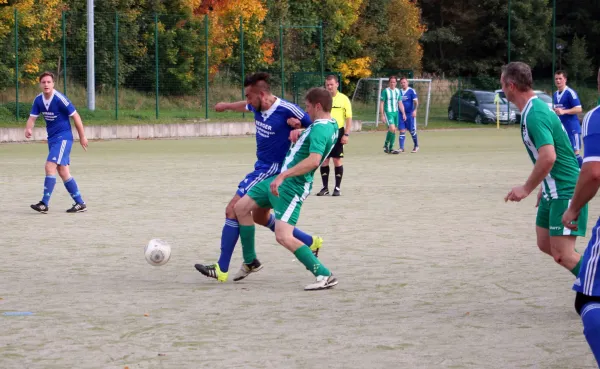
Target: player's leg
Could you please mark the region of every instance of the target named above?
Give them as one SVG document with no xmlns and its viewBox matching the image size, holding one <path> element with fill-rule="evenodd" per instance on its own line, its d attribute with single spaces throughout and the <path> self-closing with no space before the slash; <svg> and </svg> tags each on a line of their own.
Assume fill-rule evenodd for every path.
<svg viewBox="0 0 600 369">
<path fill-rule="evenodd" d="M 61 152 L 61 148 L 63 152 L 68 140 L 59 140 L 61 141 L 48 142 L 48 148 L 49 150 L 45 166 L 45 171 L 44 188 L 42 200 L 36 204 L 29 206 L 33 209 L 41 213 L 46 213 L 49 209 L 49 202 L 56 183 L 56 176 L 58 164 L 60 163 L 59 159 Z"/>
<path fill-rule="evenodd" d="M 406 136 L 407 125 L 409 117 L 407 115 L 407 120 L 403 120 L 402 118 L 399 118 L 398 128 L 399 130 L 399 149 L 394 151 L 393 150 L 393 154 L 398 154 L 404 152 L 404 148 Z"/>
<path fill-rule="evenodd" d="M 195 264 L 195 268 L 201 273 L 207 277 L 214 278 L 221 282 L 226 282 L 228 278 L 228 271 L 234 249 L 240 234 L 239 225 L 237 218 L 235 214 L 234 207 L 241 198 L 239 193 L 240 189 L 238 191 L 230 201 L 227 206 L 225 211 L 226 217 L 225 223 L 222 230 L 221 241 L 221 251 L 217 263 L 213 264 Z"/>
<path fill-rule="evenodd" d="M 551 251 L 554 259 L 558 264 L 564 267 L 576 276 L 578 275 L 581 267 L 582 259 L 581 255 L 575 250 L 577 236 L 585 236 L 587 224 L 587 205 L 582 209 L 576 222 L 578 230 L 571 230 L 563 226 L 562 221 L 562 215 L 568 208 L 570 200 L 550 200 L 549 225 L 549 231 Z"/>
<path fill-rule="evenodd" d="M 254 214 L 262 205 L 267 210 L 271 206 L 268 200 L 268 195 L 264 192 L 263 182 L 271 183 L 268 181 L 263 181 L 253 187 L 251 191 L 236 204 L 235 210 L 240 226 L 240 239 L 242 244 L 243 262 L 241 267 L 234 277 L 234 281 L 242 280 L 250 274 L 258 271 L 262 269 L 262 265 L 257 258 L 255 248 L 255 231 Z"/>
<path fill-rule="evenodd" d="M 73 142 L 72 140 L 63 140 L 61 146 L 61 151 L 57 159 L 58 169 L 58 173 L 62 180 L 65 187 L 74 201 L 76 202 L 71 208 L 66 211 L 69 213 L 75 213 L 84 212 L 87 210 L 87 206 L 84 201 L 79 190 L 77 183 L 70 173 L 70 154 Z"/>
<path fill-rule="evenodd" d="M 317 196 L 325 196 L 329 195 L 328 184 L 328 180 L 330 172 L 329 162 L 331 157 L 330 154 L 323 162 L 320 168 L 321 177 L 323 185 L 322 189 L 317 193 Z"/>
<path fill-rule="evenodd" d="M 315 283 L 306 286 L 304 290 L 314 290 L 330 288 L 336 285 L 338 281 L 332 274 L 311 251 L 308 245 L 304 244 L 293 236 L 293 230 L 298 220 L 305 194 L 299 195 L 289 190 L 280 187 L 280 195 L 277 203 L 274 207 L 275 213 L 277 218 L 275 232 L 277 242 L 293 253 L 297 258 L 317 279 Z"/>
<path fill-rule="evenodd" d="M 342 146 L 340 155 L 342 156 L 340 157 L 335 157 L 333 158 L 335 174 L 335 187 L 332 196 L 341 196 L 341 184 L 343 176 L 344 171 L 343 162 L 343 145 L 339 145 Z"/>
<path fill-rule="evenodd" d="M 276 220 L 274 215 L 270 212 L 271 208 L 258 208 L 252 212 L 253 218 L 255 223 L 266 227 L 275 233 L 275 224 Z M 310 235 L 295 227 L 293 232 L 293 236 L 305 244 L 309 245 L 315 256 L 317 256 L 323 244 L 323 239 L 318 236 L 314 236 Z"/>
<path fill-rule="evenodd" d="M 583 332 L 587 342 L 600 368 L 600 296 L 587 296 L 580 292 L 576 294 L 575 305 L 576 311 L 580 314 L 584 329 Z"/>
<path fill-rule="evenodd" d="M 582 166 L 583 160 L 582 156 L 580 155 L 581 145 L 581 136 L 579 133 L 572 131 L 573 132 L 569 132 L 568 136 L 572 146 L 577 160 L 580 168 Z"/>
<path fill-rule="evenodd" d="M 413 147 L 412 153 L 414 153 L 418 152 L 419 148 L 417 132 L 417 128 L 416 117 L 409 116 L 411 117 L 407 117 L 407 118 L 409 125 L 409 131 L 411 135 L 413 142 L 414 146 Z"/>
</svg>

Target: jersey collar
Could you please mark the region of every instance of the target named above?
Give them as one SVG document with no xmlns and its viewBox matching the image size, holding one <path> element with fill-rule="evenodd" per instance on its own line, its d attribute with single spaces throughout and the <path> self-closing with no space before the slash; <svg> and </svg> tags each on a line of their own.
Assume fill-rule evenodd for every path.
<svg viewBox="0 0 600 369">
<path fill-rule="evenodd" d="M 527 102 L 524 107 L 522 113 L 521 111 L 522 116 L 523 114 L 527 109 L 527 108 L 533 100 L 538 99 L 538 97 L 539 96 L 535 95 L 531 97 Z"/>
<path fill-rule="evenodd" d="M 45 98 L 43 92 L 42 95 L 42 100 L 44 105 L 47 111 L 49 108 L 50 104 L 52 101 L 55 95 L 55 90 L 53 90 L 52 93 L 51 97 L 47 100 Z"/>
<path fill-rule="evenodd" d="M 281 103 L 281 99 L 277 97 L 275 101 L 268 110 L 264 111 L 261 111 L 260 113 L 263 119 L 263 121 L 265 121 L 270 117 L 280 104 Z"/>
</svg>

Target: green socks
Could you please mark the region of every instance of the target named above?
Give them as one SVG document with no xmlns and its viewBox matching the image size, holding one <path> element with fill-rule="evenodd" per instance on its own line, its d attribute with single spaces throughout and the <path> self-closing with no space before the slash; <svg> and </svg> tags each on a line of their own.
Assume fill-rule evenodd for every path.
<svg viewBox="0 0 600 369">
<path fill-rule="evenodd" d="M 571 270 L 571 273 L 576 277 L 578 276 L 581 266 L 583 257 L 580 257 L 580 259 L 576 266 Z"/>
<path fill-rule="evenodd" d="M 242 243 L 243 259 L 245 264 L 249 264 L 253 262 L 256 258 L 255 245 L 255 225 L 247 226 L 241 225 L 239 226 L 241 243 Z"/>
<path fill-rule="evenodd" d="M 314 256 L 314 255 L 308 246 L 303 245 L 294 252 L 294 254 L 301 263 L 315 276 L 328 276 L 332 274 L 325 266 L 321 264 L 318 258 Z"/>
</svg>

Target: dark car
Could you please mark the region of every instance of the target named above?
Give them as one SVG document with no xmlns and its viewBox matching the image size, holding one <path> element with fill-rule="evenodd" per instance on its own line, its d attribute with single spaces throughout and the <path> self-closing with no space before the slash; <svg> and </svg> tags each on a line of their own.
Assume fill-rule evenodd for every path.
<svg viewBox="0 0 600 369">
<path fill-rule="evenodd" d="M 448 109 L 448 119 L 453 120 L 461 120 L 472 121 L 478 124 L 482 124 L 495 123 L 497 119 L 496 115 L 496 100 L 500 107 L 499 121 L 503 123 L 516 123 L 516 108 L 512 103 L 510 106 L 510 116 L 507 110 L 507 100 L 497 97 L 496 93 L 491 91 L 475 90 L 462 90 L 455 93 L 451 98 Z"/>
</svg>

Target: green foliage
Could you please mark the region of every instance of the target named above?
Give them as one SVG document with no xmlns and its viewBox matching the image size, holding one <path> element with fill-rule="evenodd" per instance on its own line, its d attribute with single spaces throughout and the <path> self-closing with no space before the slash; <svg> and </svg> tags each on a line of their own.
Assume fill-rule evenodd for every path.
<svg viewBox="0 0 600 369">
<path fill-rule="evenodd" d="M 0 105 L 0 115 L 5 115 L 7 111 L 10 116 L 14 118 L 17 112 L 17 103 L 13 102 L 10 102 Z M 19 118 L 27 119 L 31 113 L 32 103 L 19 102 L 18 107 L 19 105 Z"/>
<path fill-rule="evenodd" d="M 585 37 L 581 38 L 579 38 L 576 34 L 565 58 L 569 71 L 568 75 L 570 80 L 578 81 L 582 81 L 593 74 L 591 59 L 588 57 L 586 49 L 586 42 Z"/>
</svg>

